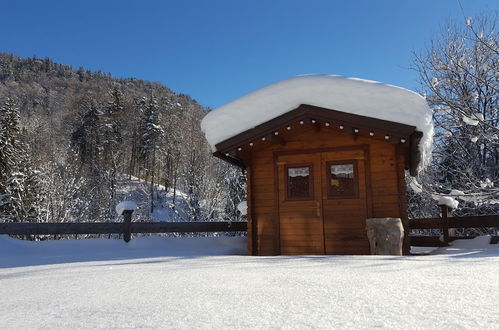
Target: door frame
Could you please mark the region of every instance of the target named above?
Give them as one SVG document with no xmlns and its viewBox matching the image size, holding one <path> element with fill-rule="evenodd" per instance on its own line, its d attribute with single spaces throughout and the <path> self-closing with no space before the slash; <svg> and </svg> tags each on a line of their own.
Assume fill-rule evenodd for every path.
<svg viewBox="0 0 499 330">
<path fill-rule="evenodd" d="M 365 162 L 364 169 L 365 167 L 366 200 L 367 214 L 368 219 L 372 217 L 373 210 L 372 195 L 371 173 L 370 166 L 370 146 L 367 144 L 361 144 L 359 145 L 355 145 L 332 147 L 307 149 L 301 150 L 298 149 L 294 150 L 288 150 L 274 151 L 273 154 L 274 178 L 274 212 L 273 216 L 275 227 L 275 235 L 274 239 L 277 250 L 277 254 L 281 254 L 280 225 L 279 194 L 279 182 L 278 159 L 279 156 L 299 154 L 310 154 L 326 152 L 352 151 L 361 150 L 364 152 Z M 321 175 L 324 173 L 318 173 Z"/>
</svg>

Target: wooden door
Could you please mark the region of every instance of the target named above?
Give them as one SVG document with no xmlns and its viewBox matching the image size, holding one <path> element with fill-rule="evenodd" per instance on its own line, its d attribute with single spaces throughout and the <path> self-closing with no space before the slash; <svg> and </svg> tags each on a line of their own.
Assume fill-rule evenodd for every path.
<svg viewBox="0 0 499 330">
<path fill-rule="evenodd" d="M 365 157 L 364 149 L 354 149 L 346 151 L 335 151 L 304 154 L 282 155 L 277 158 L 280 244 L 281 254 L 369 254 L 369 246 L 365 229 L 365 220 L 368 216 L 367 207 L 367 199 Z"/>
<path fill-rule="evenodd" d="M 279 181 L 278 187 L 279 191 L 279 209 L 280 243 L 281 254 L 324 254 L 324 239 L 321 204 L 322 198 L 321 177 L 320 154 L 299 154 L 291 155 L 279 156 L 277 161 Z"/>
<path fill-rule="evenodd" d="M 325 152 L 321 154 L 322 178 L 322 197 L 325 250 L 325 254 L 370 254 L 369 246 L 365 228 L 368 215 L 367 209 L 366 166 L 365 154 L 363 148 L 346 151 Z"/>
</svg>

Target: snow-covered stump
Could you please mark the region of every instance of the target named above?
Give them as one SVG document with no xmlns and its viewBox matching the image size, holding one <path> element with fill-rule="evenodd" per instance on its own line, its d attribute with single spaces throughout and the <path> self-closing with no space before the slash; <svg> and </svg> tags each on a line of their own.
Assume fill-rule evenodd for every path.
<svg viewBox="0 0 499 330">
<path fill-rule="evenodd" d="M 132 215 L 134 211 L 134 210 L 138 208 L 136 203 L 132 201 L 124 201 L 119 203 L 116 207 L 116 211 L 119 215 L 123 215 L 124 218 L 123 223 L 123 237 L 124 241 L 128 243 L 131 239 L 131 225 Z"/>
<path fill-rule="evenodd" d="M 404 229 L 400 218 L 368 218 L 366 221 L 366 230 L 370 245 L 370 250 L 372 255 L 402 255 L 402 251 L 404 234 Z"/>
</svg>

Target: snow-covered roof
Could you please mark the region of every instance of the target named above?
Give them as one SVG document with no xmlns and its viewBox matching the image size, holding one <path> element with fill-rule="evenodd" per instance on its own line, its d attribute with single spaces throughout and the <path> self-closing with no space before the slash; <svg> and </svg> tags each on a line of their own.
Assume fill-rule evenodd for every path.
<svg viewBox="0 0 499 330">
<path fill-rule="evenodd" d="M 259 89 L 214 110 L 207 114 L 200 124 L 213 151 L 217 151 L 215 146 L 219 143 L 295 109 L 303 104 L 395 122 L 412 126 L 423 133 L 419 146 L 422 158 L 419 166 L 423 166 L 428 162 L 431 152 L 433 132 L 432 113 L 424 98 L 415 92 L 402 88 L 377 82 L 355 78 L 350 78 L 334 75 L 302 75 L 280 81 Z"/>
</svg>

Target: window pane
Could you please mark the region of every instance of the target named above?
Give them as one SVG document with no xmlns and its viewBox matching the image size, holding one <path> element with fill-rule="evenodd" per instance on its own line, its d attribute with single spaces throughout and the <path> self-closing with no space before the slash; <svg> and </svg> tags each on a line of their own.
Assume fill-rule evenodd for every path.
<svg viewBox="0 0 499 330">
<path fill-rule="evenodd" d="M 354 173 L 353 164 L 343 164 L 341 165 L 331 165 L 330 167 L 332 176 L 338 178 L 352 178 L 354 177 Z"/>
<path fill-rule="evenodd" d="M 329 165 L 329 177 L 328 198 L 349 198 L 357 196 L 357 182 L 355 176 L 355 167 L 353 163 L 346 163 L 342 164 L 333 164 Z"/>
<path fill-rule="evenodd" d="M 310 167 L 296 167 L 287 169 L 287 197 L 290 199 L 307 199 L 312 197 L 311 194 Z"/>
</svg>

